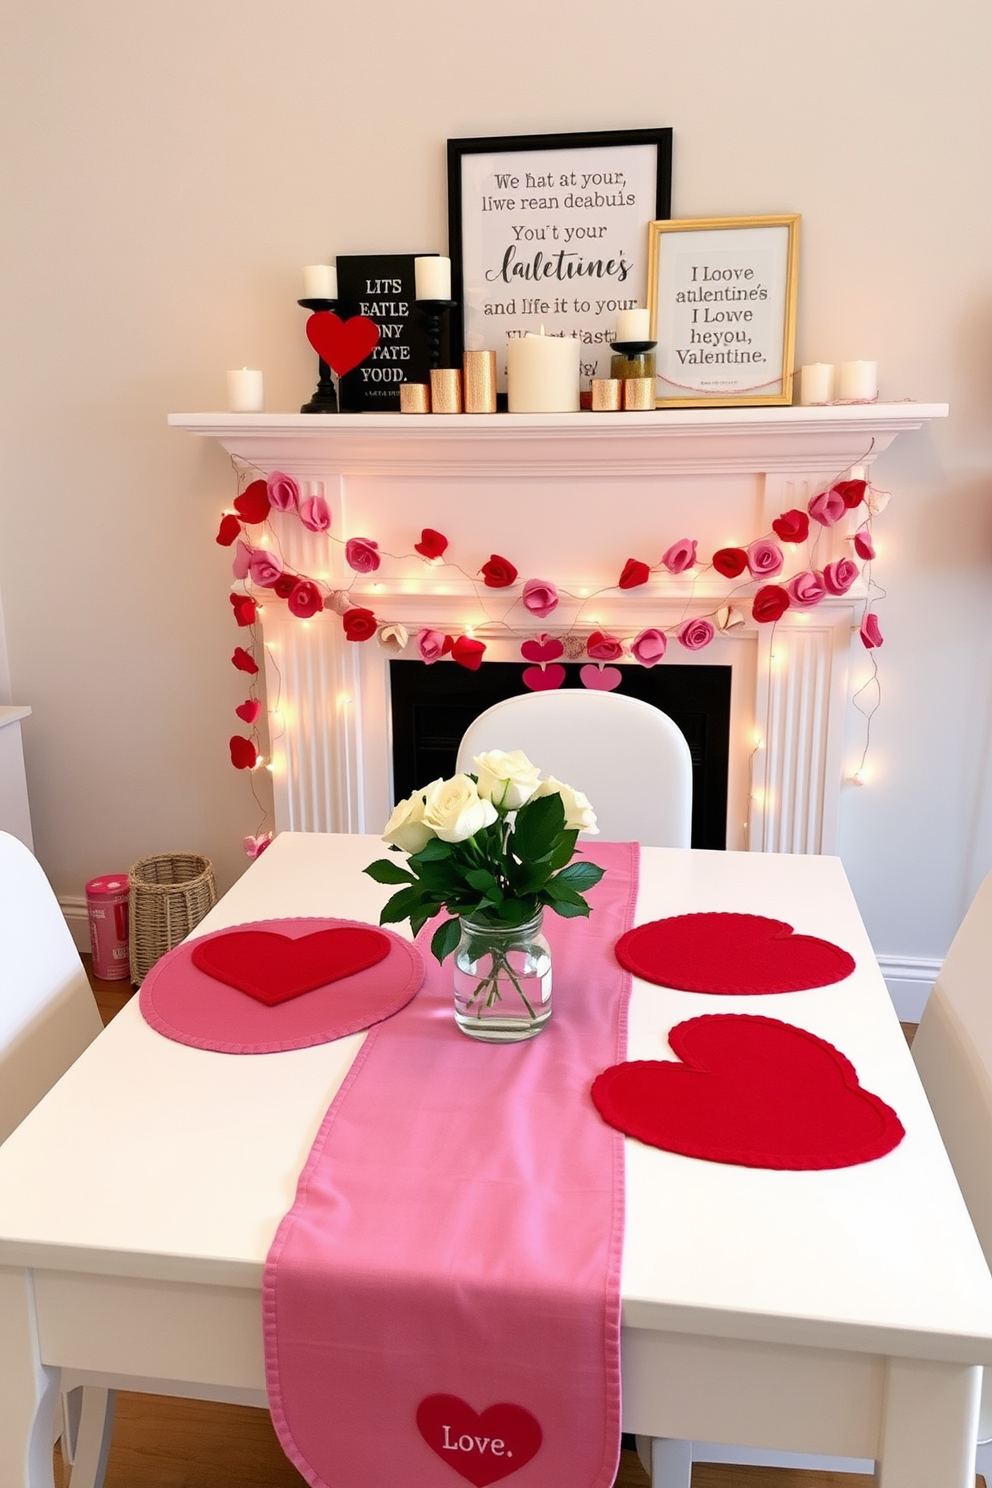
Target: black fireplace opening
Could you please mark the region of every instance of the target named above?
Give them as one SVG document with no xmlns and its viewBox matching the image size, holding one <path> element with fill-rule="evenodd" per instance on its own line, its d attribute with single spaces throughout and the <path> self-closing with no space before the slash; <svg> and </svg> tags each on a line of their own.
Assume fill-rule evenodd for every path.
<svg viewBox="0 0 992 1488">
<path fill-rule="evenodd" d="M 526 692 L 519 663 L 488 662 L 473 672 L 448 662 L 426 667 L 422 662 L 395 660 L 389 662 L 392 715 L 394 802 L 407 798 L 418 787 L 455 773 L 457 751 L 465 730 L 483 711 L 503 699 Z M 624 666 L 618 692 L 642 699 L 667 713 L 681 730 L 689 745 L 693 775 L 692 847 L 726 849 L 731 684 L 731 667 L 687 665 L 650 668 Z M 565 665 L 567 687 L 580 687 L 580 663 Z"/>
</svg>

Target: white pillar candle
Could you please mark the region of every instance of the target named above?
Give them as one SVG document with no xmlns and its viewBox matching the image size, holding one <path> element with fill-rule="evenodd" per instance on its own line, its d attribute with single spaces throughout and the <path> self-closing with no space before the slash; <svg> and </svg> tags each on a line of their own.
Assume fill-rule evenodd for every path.
<svg viewBox="0 0 992 1488">
<path fill-rule="evenodd" d="M 873 361 L 854 361 L 840 364 L 838 376 L 838 389 L 837 396 L 840 401 L 873 401 L 877 396 L 877 363 Z"/>
<path fill-rule="evenodd" d="M 641 342 L 650 340 L 650 316 L 647 308 L 635 308 L 617 312 L 615 341 L 621 343 Z"/>
<path fill-rule="evenodd" d="M 415 296 L 417 301 L 432 300 L 436 301 L 451 300 L 451 259 L 435 255 L 415 258 Z"/>
<path fill-rule="evenodd" d="M 227 372 L 229 410 L 235 412 L 261 412 L 264 408 L 263 375 L 261 371 L 244 368 Z"/>
<path fill-rule="evenodd" d="M 546 336 L 543 332 L 509 339 L 507 346 L 508 408 L 510 413 L 574 412 L 580 409 L 579 378 L 580 345 L 577 337 Z"/>
<path fill-rule="evenodd" d="M 337 271 L 335 266 L 324 264 L 306 266 L 303 271 L 304 279 L 304 298 L 319 298 L 336 300 L 338 296 Z"/>
<path fill-rule="evenodd" d="M 833 401 L 834 393 L 835 367 L 831 364 L 816 363 L 800 367 L 800 392 L 799 401 L 801 405 L 827 404 Z"/>
</svg>

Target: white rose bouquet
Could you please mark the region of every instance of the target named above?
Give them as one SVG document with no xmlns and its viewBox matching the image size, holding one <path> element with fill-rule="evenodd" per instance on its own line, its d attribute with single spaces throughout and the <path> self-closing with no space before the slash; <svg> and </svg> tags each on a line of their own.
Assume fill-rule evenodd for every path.
<svg viewBox="0 0 992 1488">
<path fill-rule="evenodd" d="M 431 950 L 440 963 L 459 945 L 460 916 L 505 931 L 527 923 L 545 906 L 564 917 L 587 916 L 591 910 L 582 894 L 600 880 L 604 870 L 590 862 L 572 862 L 579 832 L 597 833 L 596 817 L 586 796 L 552 777 L 544 778 L 521 751 L 490 751 L 473 759 L 478 773 L 434 781 L 395 806 L 382 840 L 409 853 L 405 866 L 392 859 L 379 859 L 363 870 L 379 883 L 404 885 L 388 901 L 379 917 L 382 924 L 409 920 L 415 934 L 443 908 L 451 915 L 432 935 Z"/>
</svg>

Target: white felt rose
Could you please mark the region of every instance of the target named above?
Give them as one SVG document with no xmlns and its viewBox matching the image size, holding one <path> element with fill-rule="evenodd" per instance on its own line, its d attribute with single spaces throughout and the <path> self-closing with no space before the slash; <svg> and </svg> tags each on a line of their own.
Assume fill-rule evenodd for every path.
<svg viewBox="0 0 992 1488">
<path fill-rule="evenodd" d="M 599 835 L 595 813 L 586 795 L 559 781 L 552 775 L 541 782 L 535 797 L 557 794 L 561 797 L 565 815 L 564 830 L 584 831 L 591 835 Z"/>
<path fill-rule="evenodd" d="M 454 843 L 465 841 L 497 820 L 497 813 L 491 801 L 481 798 L 474 782 L 468 775 L 460 774 L 449 779 L 436 782 L 425 790 L 426 802 L 422 819 L 423 825 L 429 828 L 443 841 Z"/>
<path fill-rule="evenodd" d="M 439 779 L 428 787 L 414 792 L 410 797 L 396 805 L 387 823 L 382 840 L 409 853 L 415 853 L 421 850 L 436 834 L 433 828 L 425 824 L 424 817 L 426 793 L 442 783 Z"/>
<path fill-rule="evenodd" d="M 481 797 L 492 802 L 504 812 L 518 809 L 535 795 L 540 781 L 539 771 L 521 750 L 509 751 L 490 751 L 474 758 L 478 781 L 477 791 Z"/>
</svg>

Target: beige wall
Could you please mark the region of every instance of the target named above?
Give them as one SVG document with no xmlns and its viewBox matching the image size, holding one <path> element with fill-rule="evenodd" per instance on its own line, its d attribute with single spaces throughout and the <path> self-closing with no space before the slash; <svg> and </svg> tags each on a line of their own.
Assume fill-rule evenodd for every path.
<svg viewBox="0 0 992 1488">
<path fill-rule="evenodd" d="M 341 252 L 445 247 L 444 141 L 449 136 L 669 124 L 675 128 L 674 211 L 676 216 L 801 211 L 803 234 L 798 360 L 878 359 L 883 397 L 950 401 L 948 423 L 901 439 L 874 473 L 897 493 L 880 527 L 885 585 L 882 707 L 872 727 L 876 783 L 845 798 L 842 851 L 878 950 L 906 956 L 939 957 L 978 877 L 992 865 L 989 747 L 992 728 L 990 473 L 992 454 L 991 10 L 986 0 L 751 0 L 505 3 L 220 0 L 7 0 L 0 12 L 3 208 L 0 574 L 13 697 L 36 710 L 25 732 L 37 849 L 59 892 L 78 895 L 86 877 L 174 847 L 209 852 L 226 884 L 243 868 L 239 839 L 259 824 L 246 780 L 226 762 L 232 705 L 244 694 L 228 659 L 236 638 L 225 599 L 229 557 L 212 539 L 233 482 L 220 451 L 165 427 L 166 413 L 222 407 L 227 366 L 262 366 L 269 408 L 295 409 L 312 390 L 314 369 L 296 302 L 302 265 Z"/>
</svg>

